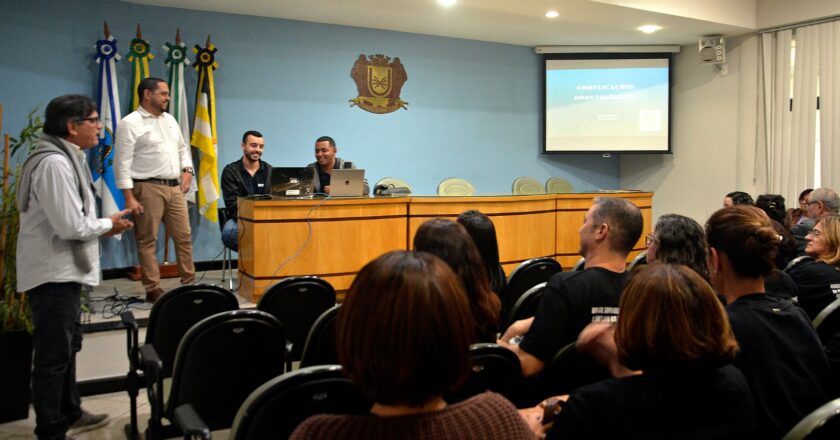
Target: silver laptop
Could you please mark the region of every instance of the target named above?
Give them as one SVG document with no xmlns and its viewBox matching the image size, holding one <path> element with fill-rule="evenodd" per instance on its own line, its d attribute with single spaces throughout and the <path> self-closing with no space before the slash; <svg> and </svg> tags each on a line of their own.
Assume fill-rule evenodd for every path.
<svg viewBox="0 0 840 440">
<path fill-rule="evenodd" d="M 334 169 L 331 174 L 330 183 L 330 197 L 358 197 L 364 195 L 364 169 Z"/>
</svg>

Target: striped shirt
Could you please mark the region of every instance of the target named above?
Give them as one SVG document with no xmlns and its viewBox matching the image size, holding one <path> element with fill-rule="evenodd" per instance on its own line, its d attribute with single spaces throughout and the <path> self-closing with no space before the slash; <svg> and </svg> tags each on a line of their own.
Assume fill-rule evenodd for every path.
<svg viewBox="0 0 840 440">
<path fill-rule="evenodd" d="M 113 225 L 110 218 L 97 218 L 95 202 L 90 185 L 84 185 L 85 191 L 91 191 L 89 206 L 85 206 L 86 216 L 82 209 L 82 198 L 79 193 L 78 179 L 72 165 L 65 155 L 53 154 L 44 159 L 32 172 L 28 210 L 20 213 L 20 229 L 17 244 L 17 290 L 23 292 L 46 283 L 57 282 L 75 282 L 87 285 L 98 285 L 100 281 L 99 242 L 97 237 L 109 231 Z M 93 263 L 90 271 L 85 273 L 74 264 L 72 241 L 83 242 L 84 251 Z M 85 162 L 85 154 L 78 149 L 79 161 Z M 90 175 L 80 176 L 90 182 Z"/>
</svg>

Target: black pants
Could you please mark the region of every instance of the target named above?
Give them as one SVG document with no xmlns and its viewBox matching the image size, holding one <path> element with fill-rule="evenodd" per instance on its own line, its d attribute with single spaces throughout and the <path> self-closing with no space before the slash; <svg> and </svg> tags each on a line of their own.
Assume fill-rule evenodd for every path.
<svg viewBox="0 0 840 440">
<path fill-rule="evenodd" d="M 35 432 L 39 439 L 64 439 L 68 426 L 77 420 L 81 415 L 80 400 L 76 384 L 76 354 L 81 350 L 82 338 L 80 299 L 81 288 L 80 283 L 49 283 L 41 285 L 27 292 L 33 318 L 34 330 L 33 338 L 34 356 L 32 380 L 33 405 L 36 413 L 36 425 Z"/>
</svg>

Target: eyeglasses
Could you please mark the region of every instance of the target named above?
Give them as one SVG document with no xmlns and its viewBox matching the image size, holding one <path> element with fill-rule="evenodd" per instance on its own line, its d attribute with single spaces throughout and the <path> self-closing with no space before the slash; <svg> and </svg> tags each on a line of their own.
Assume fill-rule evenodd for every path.
<svg viewBox="0 0 840 440">
<path fill-rule="evenodd" d="M 812 201 L 810 202 L 801 202 L 802 205 L 809 206 L 811 205 L 820 203 L 820 201 Z"/>
<path fill-rule="evenodd" d="M 82 122 L 82 121 L 86 121 L 92 123 L 96 125 L 97 125 L 102 122 L 101 121 L 100 117 L 90 117 L 86 118 L 78 118 L 77 121 Z"/>
<path fill-rule="evenodd" d="M 651 234 L 646 234 L 645 239 L 645 246 L 649 247 L 650 246 L 657 241 L 655 237 Z"/>
</svg>

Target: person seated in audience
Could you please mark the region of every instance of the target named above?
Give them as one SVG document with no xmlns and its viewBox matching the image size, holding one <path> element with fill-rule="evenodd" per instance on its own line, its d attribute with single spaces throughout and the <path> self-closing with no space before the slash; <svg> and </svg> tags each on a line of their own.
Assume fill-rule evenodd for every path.
<svg viewBox="0 0 840 440">
<path fill-rule="evenodd" d="M 469 300 L 457 277 L 446 263 L 433 255 L 421 252 L 394 251 L 383 255 L 366 265 L 355 278 L 338 317 L 336 336 L 339 360 L 346 373 L 374 403 L 369 415 L 316 415 L 303 422 L 292 434 L 292 439 L 467 439 L 533 439 L 533 435 L 512 404 L 500 395 L 486 392 L 458 403 L 448 404 L 443 398 L 465 380 L 469 369 L 468 352 L 473 332 Z"/>
<path fill-rule="evenodd" d="M 812 320 L 828 305 L 840 296 L 840 215 L 829 215 L 818 220 L 814 227 L 806 236 L 808 242 L 804 252 L 813 259 L 804 259 L 787 271 L 799 289 L 798 302 Z"/>
<path fill-rule="evenodd" d="M 791 225 L 790 219 L 785 208 L 785 199 L 781 195 L 773 194 L 764 194 L 758 196 L 754 205 L 765 212 L 771 220 L 777 221 L 789 229 Z"/>
<path fill-rule="evenodd" d="M 616 326 L 615 343 L 618 360 L 638 374 L 609 379 L 579 388 L 570 395 L 561 397 L 561 405 L 547 438 L 578 438 L 667 439 L 694 438 L 734 439 L 751 438 L 755 428 L 755 410 L 748 384 L 743 374 L 731 364 L 738 350 L 725 312 L 708 282 L 687 266 L 653 263 L 641 267 L 632 274 L 621 296 L 619 318 Z M 520 412 L 537 434 L 541 433 L 543 408 L 539 407 Z"/>
<path fill-rule="evenodd" d="M 679 264 L 687 266 L 696 272 L 703 278 L 709 280 L 706 260 L 707 254 L 705 244 L 705 234 L 701 225 L 691 218 L 676 214 L 667 214 L 660 217 L 654 227 L 652 232 L 646 236 L 647 256 L 648 263 L 657 262 Z"/>
<path fill-rule="evenodd" d="M 640 237 L 643 226 L 641 211 L 629 201 L 619 198 L 597 197 L 585 215 L 583 225 L 579 228 L 580 242 L 579 254 L 585 258 L 585 269 L 581 271 L 563 272 L 554 275 L 547 284 L 535 316 L 512 324 L 497 343 L 511 349 L 520 359 L 523 375 L 528 377 L 537 375 L 554 357 L 561 348 L 576 341 L 579 333 L 591 322 L 613 322 L 617 319 L 619 298 L 627 276 L 625 271 L 627 257 Z M 518 336 L 522 336 L 520 344 L 510 343 Z"/>
<path fill-rule="evenodd" d="M 730 207 L 736 205 L 754 205 L 754 201 L 752 197 L 747 193 L 739 191 L 735 191 L 727 194 L 723 201 L 723 207 Z"/>
<path fill-rule="evenodd" d="M 809 194 L 814 190 L 809 188 L 802 191 L 799 195 L 798 200 L 799 204 L 798 208 L 788 208 L 788 213 L 791 219 L 791 226 L 796 225 L 804 221 L 808 218 L 807 215 L 807 205 L 808 199 Z"/>
<path fill-rule="evenodd" d="M 481 212 L 474 210 L 467 210 L 457 217 L 457 222 L 463 226 L 473 240 L 478 250 L 489 277 L 491 289 L 498 294 L 501 295 L 506 285 L 506 276 L 504 271 L 500 264 L 499 255 L 499 250 L 495 228 L 491 219 Z"/>
<path fill-rule="evenodd" d="M 780 238 L 772 227 L 766 214 L 757 208 L 749 206 L 735 206 L 719 210 L 712 215 L 705 226 L 709 255 L 709 270 L 712 283 L 718 292 L 726 297 L 728 304 L 726 308 L 732 329 L 741 350 L 733 363 L 741 369 L 748 381 L 755 401 L 758 425 L 757 438 L 780 438 L 805 416 L 824 403 L 834 394 L 830 380 L 829 365 L 821 343 L 805 312 L 793 303 L 766 295 L 764 278 L 772 272 Z"/>
<path fill-rule="evenodd" d="M 797 248 L 800 255 L 805 255 L 805 248 L 808 242 L 805 236 L 811 231 L 818 220 L 823 217 L 829 215 L 836 215 L 840 209 L 840 197 L 832 189 L 821 187 L 813 190 L 807 197 L 807 202 L 805 202 L 807 218 L 799 223 L 791 227 L 791 232 L 797 242 Z"/>
<path fill-rule="evenodd" d="M 436 218 L 423 223 L 418 229 L 414 238 L 414 249 L 430 253 L 444 260 L 458 276 L 470 300 L 470 306 L 475 327 L 475 341 L 492 342 L 496 340 L 497 326 L 500 318 L 501 302 L 499 298 L 490 288 L 489 279 L 478 250 L 464 227 L 453 221 L 440 218 Z"/>
</svg>

